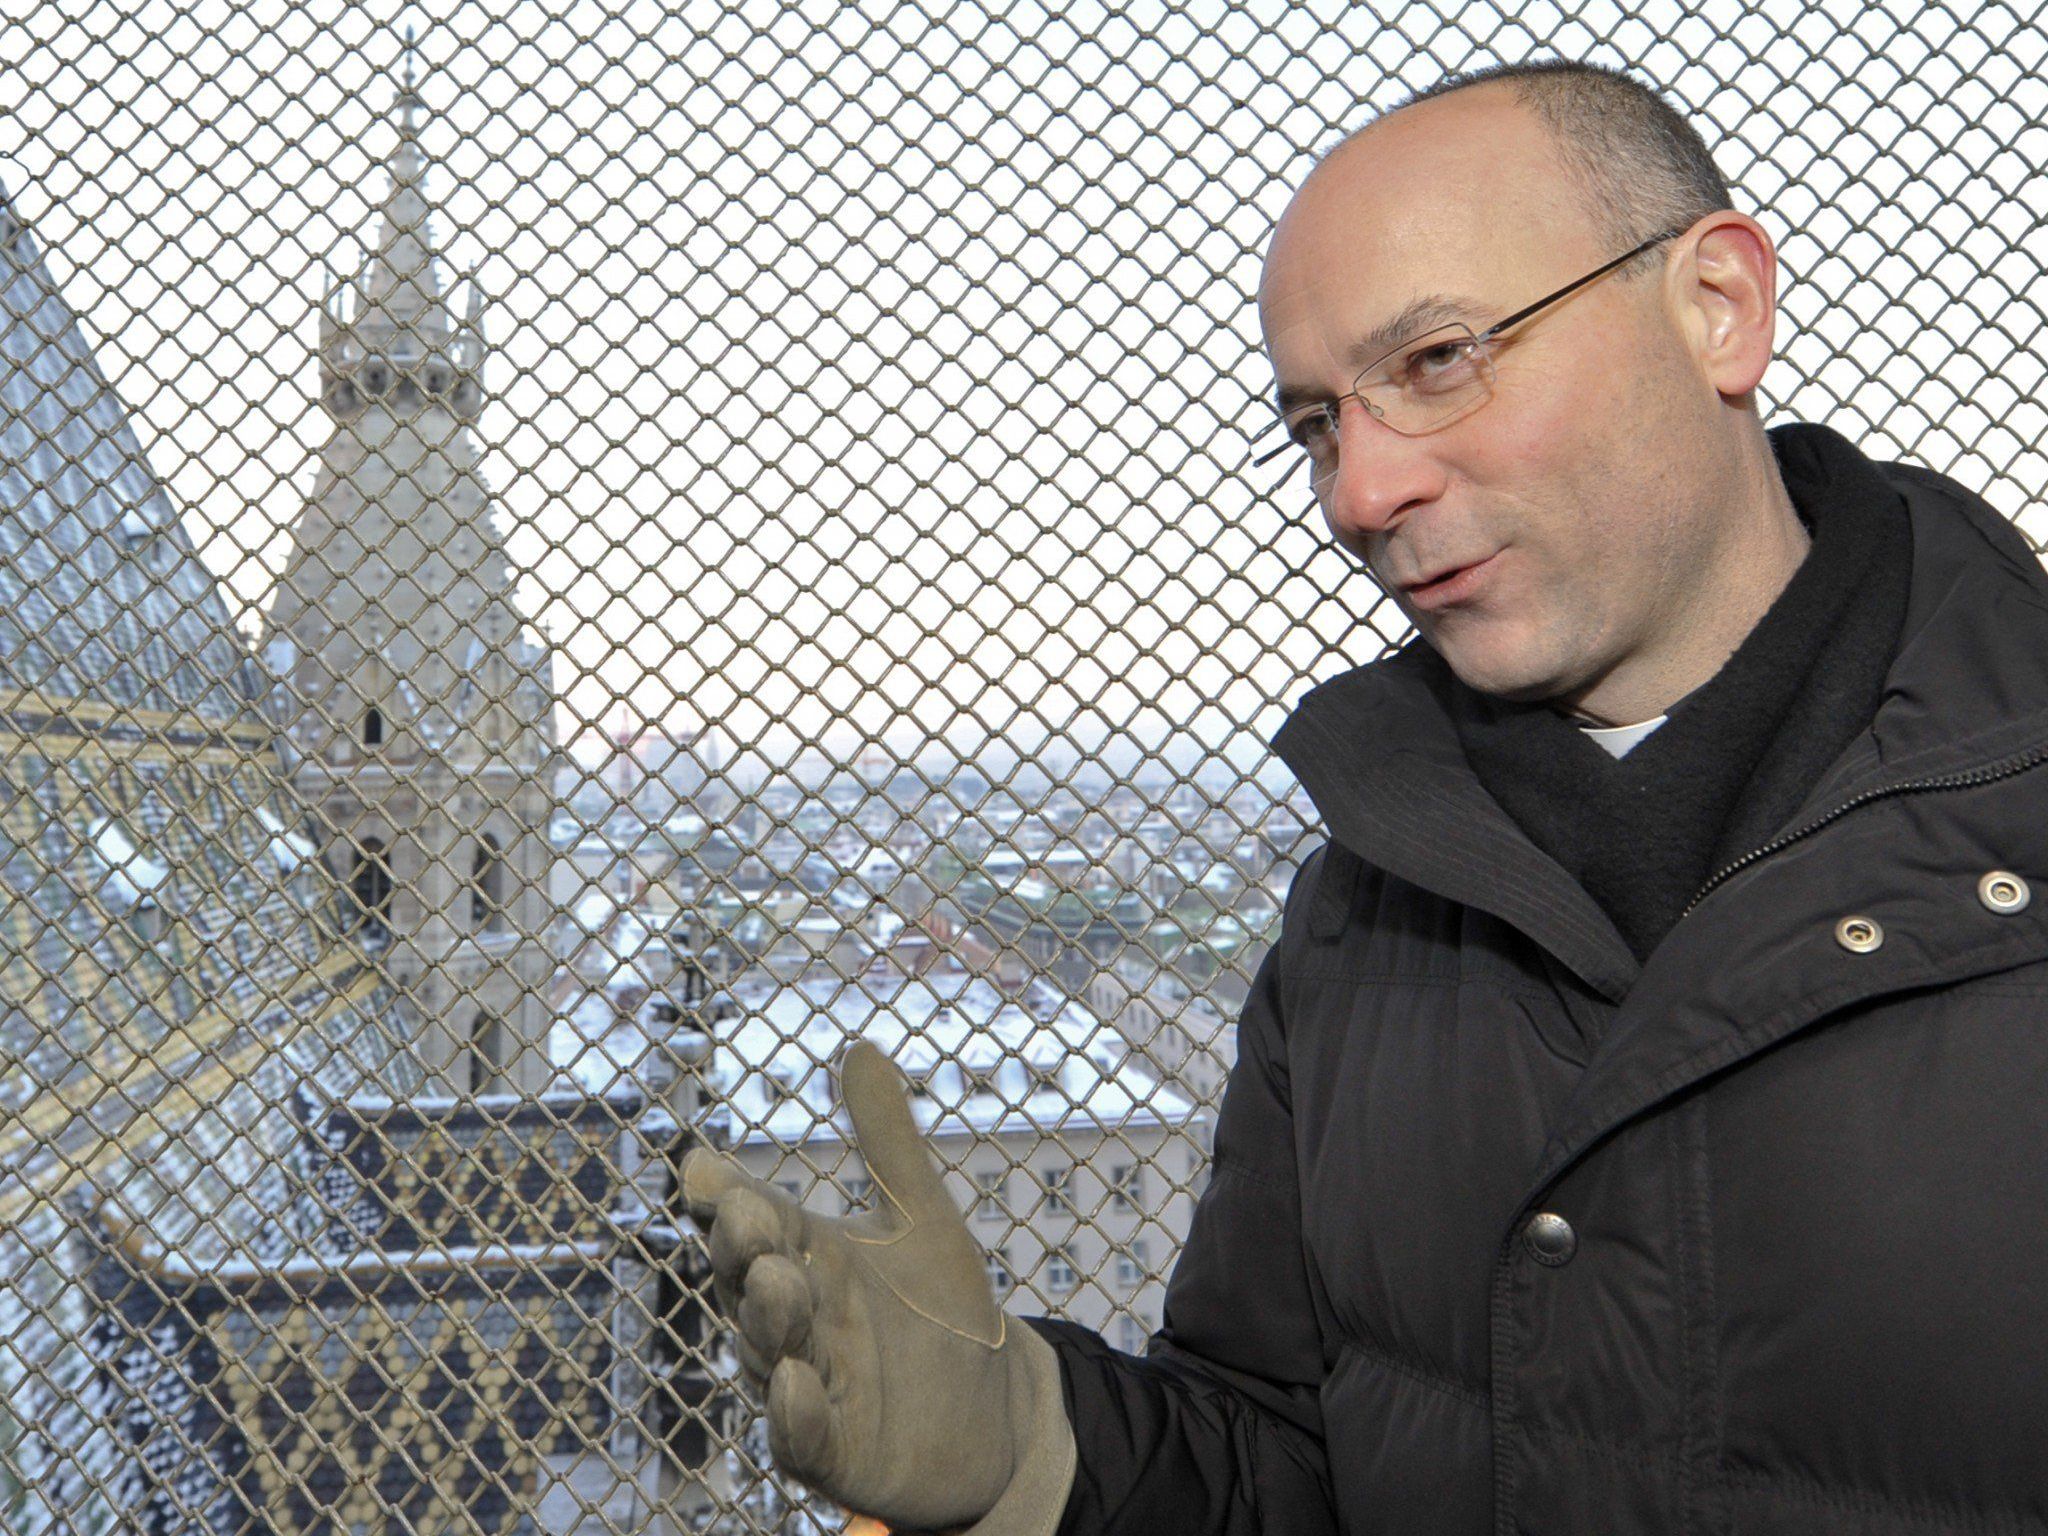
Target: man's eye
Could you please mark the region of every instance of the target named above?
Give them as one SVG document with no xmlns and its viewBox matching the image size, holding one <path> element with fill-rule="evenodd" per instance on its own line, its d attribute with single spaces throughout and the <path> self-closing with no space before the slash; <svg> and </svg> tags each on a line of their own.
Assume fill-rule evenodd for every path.
<svg viewBox="0 0 2048 1536">
<path fill-rule="evenodd" d="M 1305 411 L 1288 421 L 1288 436 L 1299 447 L 1310 449 L 1326 439 L 1334 427 L 1333 414 L 1327 406 L 1318 406 Z"/>
<path fill-rule="evenodd" d="M 1405 387 L 1422 390 L 1437 390 L 1462 383 L 1471 378 L 1477 369 L 1476 350 L 1471 342 L 1463 339 L 1429 344 L 1407 355 L 1402 366 L 1402 382 Z"/>
</svg>

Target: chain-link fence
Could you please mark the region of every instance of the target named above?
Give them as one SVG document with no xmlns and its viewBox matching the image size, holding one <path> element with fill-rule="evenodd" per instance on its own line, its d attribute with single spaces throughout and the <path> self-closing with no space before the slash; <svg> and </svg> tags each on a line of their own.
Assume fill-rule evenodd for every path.
<svg viewBox="0 0 2048 1536">
<path fill-rule="evenodd" d="M 436 9 L 36 0 L 0 25 L 0 680 L 8 705 L 0 763 L 0 1528 L 11 1534 L 836 1530 L 839 1516 L 779 1485 L 715 1325 L 673 1175 L 690 1145 L 717 1144 L 815 1210 L 855 1209 L 869 1188 L 833 1117 L 828 1064 L 856 1036 L 895 1055 L 1010 1308 L 1071 1316 L 1142 1349 L 1200 1185 L 1235 1016 L 1314 818 L 1262 745 L 1304 684 L 1380 652 L 1399 620 L 1323 541 L 1306 486 L 1244 468 L 1268 383 L 1250 300 L 1268 227 L 1319 148 L 1443 71 L 1550 53 L 1629 65 L 1695 114 L 1780 247 L 1788 279 L 1772 405 L 1963 479 L 2042 537 L 2044 37 L 2018 8 L 1735 6 L 924 7 L 481 0 Z"/>
</svg>

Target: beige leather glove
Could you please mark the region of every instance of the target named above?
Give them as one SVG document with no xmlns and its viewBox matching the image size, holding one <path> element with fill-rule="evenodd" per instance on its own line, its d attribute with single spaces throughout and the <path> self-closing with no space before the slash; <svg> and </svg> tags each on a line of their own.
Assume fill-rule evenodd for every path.
<svg viewBox="0 0 2048 1536">
<path fill-rule="evenodd" d="M 1053 1536 L 1075 1475 L 1076 1446 L 1063 1403 L 1058 1359 L 1050 1344 L 1000 1311 L 977 1246 L 912 1118 L 906 1079 L 880 1051 L 862 1041 L 842 1057 L 838 1085 L 877 1195 L 877 1209 L 842 1219 L 812 1214 L 723 1155 L 697 1148 L 682 1166 L 683 1193 L 692 1215 L 708 1232 L 717 1301 L 735 1330 L 741 1365 L 758 1391 L 764 1382 L 771 1450 L 779 1468 L 845 1508 L 873 1517 L 897 1533 L 969 1531 L 974 1536 Z"/>
</svg>

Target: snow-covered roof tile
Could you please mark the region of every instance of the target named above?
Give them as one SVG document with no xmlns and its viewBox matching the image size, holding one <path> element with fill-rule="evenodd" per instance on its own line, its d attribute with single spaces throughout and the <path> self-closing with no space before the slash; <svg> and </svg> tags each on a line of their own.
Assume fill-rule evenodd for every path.
<svg viewBox="0 0 2048 1536">
<path fill-rule="evenodd" d="M 1177 1124 L 1197 1113 L 1185 1095 L 1142 1074 L 1120 1070 L 1122 1046 L 1101 1021 L 1071 1001 L 1040 1018 L 981 977 L 943 965 L 927 975 L 899 978 L 894 986 L 822 984 L 737 989 L 742 1014 L 720 1030 L 711 1071 L 744 1139 L 794 1144 L 820 1136 L 839 1137 L 829 1065 L 853 1038 L 869 1039 L 926 1090 L 913 1096 L 912 1113 L 928 1134 L 991 1136 L 1105 1131 L 1140 1123 Z M 778 1070 L 795 1081 L 777 1083 Z"/>
</svg>

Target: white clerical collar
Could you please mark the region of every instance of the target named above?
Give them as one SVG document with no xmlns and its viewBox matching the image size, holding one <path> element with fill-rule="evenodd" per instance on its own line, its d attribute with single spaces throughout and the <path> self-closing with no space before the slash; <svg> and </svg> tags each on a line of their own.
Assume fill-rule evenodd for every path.
<svg viewBox="0 0 2048 1536">
<path fill-rule="evenodd" d="M 1667 721 L 1668 715 L 1660 714 L 1653 718 L 1639 723 L 1604 727 L 1580 723 L 1582 731 L 1616 759 L 1622 758 L 1634 747 Z"/>
</svg>

